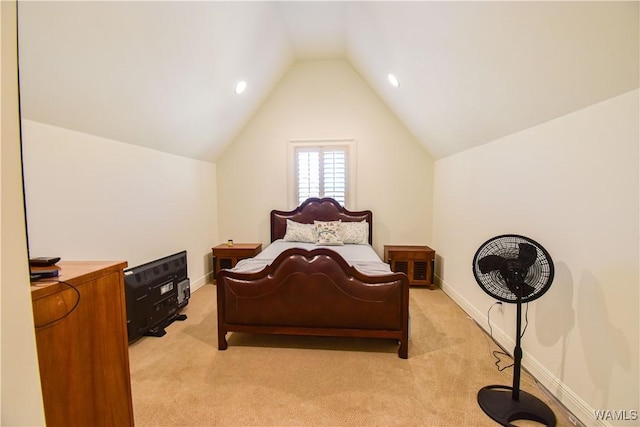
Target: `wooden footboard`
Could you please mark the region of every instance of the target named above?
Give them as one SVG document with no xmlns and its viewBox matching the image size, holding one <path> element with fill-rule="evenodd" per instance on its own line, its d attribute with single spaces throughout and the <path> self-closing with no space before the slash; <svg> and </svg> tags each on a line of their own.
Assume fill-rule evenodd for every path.
<svg viewBox="0 0 640 427">
<path fill-rule="evenodd" d="M 227 348 L 226 332 L 240 332 L 297 335 L 334 336 L 397 339 L 400 344 L 398 355 L 402 358 L 408 358 L 408 343 L 409 285 L 407 276 L 401 273 L 393 273 L 377 276 L 366 276 L 347 264 L 336 252 L 323 248 L 310 251 L 294 248 L 284 252 L 269 266 L 257 273 L 238 273 L 223 269 L 217 276 L 218 346 L 221 351 Z"/>
</svg>

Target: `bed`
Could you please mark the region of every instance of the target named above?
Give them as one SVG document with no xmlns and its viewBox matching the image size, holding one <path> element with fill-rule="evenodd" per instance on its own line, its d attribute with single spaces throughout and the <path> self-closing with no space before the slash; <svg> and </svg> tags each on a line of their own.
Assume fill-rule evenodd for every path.
<svg viewBox="0 0 640 427">
<path fill-rule="evenodd" d="M 371 246 L 373 232 L 371 211 L 348 211 L 331 198 L 310 198 L 292 211 L 271 211 L 271 244 L 256 257 L 240 261 L 233 269 L 222 269 L 217 276 L 218 349 L 225 350 L 228 346 L 226 335 L 230 332 L 295 335 L 394 339 L 399 342 L 398 357 L 408 358 L 409 320 L 409 283 L 406 274 L 391 272 L 388 265 L 381 261 Z"/>
</svg>

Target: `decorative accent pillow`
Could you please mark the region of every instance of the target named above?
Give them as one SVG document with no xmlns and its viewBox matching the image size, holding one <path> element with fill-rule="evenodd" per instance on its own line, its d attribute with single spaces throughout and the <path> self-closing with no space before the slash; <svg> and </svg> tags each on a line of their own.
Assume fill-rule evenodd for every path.
<svg viewBox="0 0 640 427">
<path fill-rule="evenodd" d="M 340 230 L 339 232 L 342 240 L 345 244 L 368 244 L 369 232 L 369 224 L 364 220 L 360 222 L 348 222 L 346 221 L 341 223 Z"/>
<path fill-rule="evenodd" d="M 315 243 L 317 240 L 317 234 L 316 229 L 314 224 L 308 224 L 300 223 L 287 219 L 287 223 L 285 235 L 282 239 L 285 241 Z"/>
<path fill-rule="evenodd" d="M 316 231 L 317 235 L 316 245 L 339 246 L 344 244 L 340 236 L 341 221 L 332 221 L 328 222 L 320 221 L 314 221 Z"/>
</svg>

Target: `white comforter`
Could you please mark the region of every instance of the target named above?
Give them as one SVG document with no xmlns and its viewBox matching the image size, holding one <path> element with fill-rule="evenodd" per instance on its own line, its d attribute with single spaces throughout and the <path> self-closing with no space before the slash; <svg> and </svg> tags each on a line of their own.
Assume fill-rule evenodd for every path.
<svg viewBox="0 0 640 427">
<path fill-rule="evenodd" d="M 259 254 L 253 258 L 240 260 L 232 270 L 236 272 L 249 273 L 256 272 L 261 270 L 268 265 L 272 263 L 279 254 L 288 249 L 296 247 L 303 248 L 309 250 L 320 248 L 326 248 L 334 251 L 341 255 L 349 264 L 361 272 L 368 275 L 379 275 L 388 274 L 392 272 L 388 264 L 382 262 L 376 253 L 370 245 L 363 245 L 347 244 L 343 246 L 319 246 L 312 243 L 288 242 L 278 239 L 272 243 Z"/>
</svg>

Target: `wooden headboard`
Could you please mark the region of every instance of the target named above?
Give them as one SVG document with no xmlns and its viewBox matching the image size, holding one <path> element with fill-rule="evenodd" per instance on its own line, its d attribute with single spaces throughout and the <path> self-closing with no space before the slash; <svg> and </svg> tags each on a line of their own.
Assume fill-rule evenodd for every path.
<svg viewBox="0 0 640 427">
<path fill-rule="evenodd" d="M 271 210 L 271 241 L 283 238 L 286 232 L 286 220 L 289 219 L 296 222 L 313 224 L 314 220 L 325 221 L 335 221 L 340 220 L 344 222 L 354 222 L 367 221 L 369 228 L 369 235 L 368 242 L 372 245 L 372 212 L 368 210 L 364 211 L 350 211 L 341 206 L 338 202 L 331 198 L 309 198 L 294 210 L 290 211 L 285 211 Z"/>
</svg>

